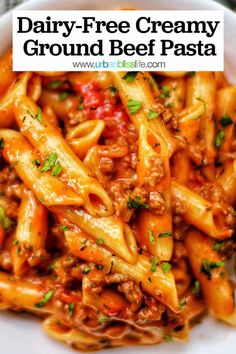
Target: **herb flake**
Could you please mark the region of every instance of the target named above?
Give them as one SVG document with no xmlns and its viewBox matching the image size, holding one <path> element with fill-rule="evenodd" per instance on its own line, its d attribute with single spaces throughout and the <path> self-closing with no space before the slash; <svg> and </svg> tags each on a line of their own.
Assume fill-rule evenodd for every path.
<svg viewBox="0 0 236 354">
<path fill-rule="evenodd" d="M 141 108 L 143 104 L 141 101 L 137 100 L 130 99 L 129 98 L 127 107 L 130 114 L 133 115 L 137 113 Z"/>
<path fill-rule="evenodd" d="M 53 289 L 50 290 L 44 294 L 44 295 L 40 302 L 35 304 L 36 309 L 37 308 L 41 308 L 45 306 L 47 302 L 49 302 L 52 298 L 54 294 L 55 290 L 51 290 Z"/>
<path fill-rule="evenodd" d="M 133 82 L 135 79 L 138 73 L 139 72 L 128 72 L 121 78 L 124 80 L 129 83 Z"/>
</svg>

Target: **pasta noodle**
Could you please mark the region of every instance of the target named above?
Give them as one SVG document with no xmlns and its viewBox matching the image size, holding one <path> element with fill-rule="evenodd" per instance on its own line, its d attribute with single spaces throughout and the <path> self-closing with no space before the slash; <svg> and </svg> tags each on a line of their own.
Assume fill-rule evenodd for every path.
<svg viewBox="0 0 236 354">
<path fill-rule="evenodd" d="M 236 91 L 234 86 L 228 84 L 223 73 L 199 72 L 37 72 L 13 73 L 11 66 L 12 54 L 8 51 L 0 61 L 0 309 L 25 310 L 43 318 L 43 328 L 48 335 L 81 351 L 89 351 L 138 344 L 155 344 L 172 340 L 187 341 L 191 327 L 207 312 L 227 324 L 236 327 L 236 314 L 232 283 L 227 264 L 235 254 L 236 153 L 235 127 Z"/>
</svg>

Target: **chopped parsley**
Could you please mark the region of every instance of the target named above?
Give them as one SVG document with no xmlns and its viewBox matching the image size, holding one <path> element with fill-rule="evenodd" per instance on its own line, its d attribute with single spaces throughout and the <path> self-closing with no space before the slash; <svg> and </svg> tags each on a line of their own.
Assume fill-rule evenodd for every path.
<svg viewBox="0 0 236 354">
<path fill-rule="evenodd" d="M 78 110 L 82 110 L 84 108 L 83 103 L 83 98 L 80 94 L 78 97 L 79 102 L 78 106 Z"/>
<path fill-rule="evenodd" d="M 171 268 L 171 264 L 167 262 L 162 262 L 162 269 L 164 273 L 167 273 Z"/>
<path fill-rule="evenodd" d="M 200 271 L 206 275 L 208 280 L 212 279 L 211 278 L 211 271 L 216 268 L 219 268 L 224 266 L 224 262 L 219 261 L 217 262 L 213 262 L 209 260 L 204 258 L 205 259 L 202 259 Z"/>
<path fill-rule="evenodd" d="M 51 89 L 55 89 L 60 87 L 62 82 L 60 81 L 62 80 L 56 80 L 51 82 L 50 82 L 47 87 Z"/>
<path fill-rule="evenodd" d="M 171 91 L 169 86 L 160 86 L 160 87 L 162 91 L 160 94 L 160 98 L 162 98 L 162 99 L 170 97 L 170 93 Z"/>
<path fill-rule="evenodd" d="M 137 113 L 141 108 L 143 104 L 141 101 L 137 100 L 130 99 L 128 100 L 128 104 L 127 106 L 130 114 L 133 115 Z"/>
<path fill-rule="evenodd" d="M 13 225 L 14 224 L 13 221 L 8 218 L 5 214 L 4 208 L 1 205 L 0 208 L 0 223 L 2 226 L 4 230 L 6 230 L 10 229 Z"/>
<path fill-rule="evenodd" d="M 96 265 L 96 268 L 99 270 L 103 270 L 104 268 L 104 266 L 102 265 L 98 265 L 100 264 Z"/>
<path fill-rule="evenodd" d="M 194 282 L 194 286 L 192 291 L 194 295 L 199 295 L 201 291 L 201 285 L 199 280 L 197 280 Z"/>
<path fill-rule="evenodd" d="M 55 163 L 57 159 L 57 155 L 56 153 L 52 153 L 50 154 L 49 154 L 44 163 L 43 167 L 41 168 L 41 172 L 46 172 L 52 169 L 55 164 Z"/>
<path fill-rule="evenodd" d="M 148 233 L 149 240 L 151 244 L 155 244 L 155 238 L 154 238 L 152 230 L 149 230 Z"/>
<path fill-rule="evenodd" d="M 65 225 L 61 225 L 60 224 L 59 229 L 63 231 L 68 231 L 69 230 L 69 226 Z"/>
<path fill-rule="evenodd" d="M 187 76 L 190 77 L 194 77 L 196 74 L 196 72 L 194 71 L 189 71 L 191 72 L 187 72 Z"/>
<path fill-rule="evenodd" d="M 141 209 L 145 209 L 149 208 L 149 205 L 147 203 L 143 203 L 140 196 L 137 196 L 134 198 L 129 197 L 128 201 L 127 202 L 127 207 L 128 209 L 132 209 L 136 210 L 140 208 Z"/>
<path fill-rule="evenodd" d="M 150 110 L 148 114 L 148 121 L 150 121 L 154 119 L 158 116 L 158 113 Z"/>
<path fill-rule="evenodd" d="M 159 261 L 156 257 L 155 259 L 152 259 L 150 260 L 151 264 L 151 272 L 153 272 L 153 274 L 156 270 L 158 263 L 159 265 Z"/>
<path fill-rule="evenodd" d="M 102 323 L 103 323 L 109 320 L 109 317 L 108 317 L 104 315 L 99 317 L 99 322 Z"/>
<path fill-rule="evenodd" d="M 221 272 L 220 275 L 221 279 L 224 279 L 225 277 L 225 272 Z"/>
<path fill-rule="evenodd" d="M 217 135 L 215 141 L 215 146 L 216 148 L 220 148 L 220 147 L 225 136 L 224 130 L 220 130 Z"/>
<path fill-rule="evenodd" d="M 181 309 L 187 304 L 187 300 L 188 299 L 184 298 L 180 300 L 179 303 L 179 308 Z"/>
<path fill-rule="evenodd" d="M 118 91 L 116 87 L 114 86 L 109 86 L 108 88 L 112 95 L 112 96 L 116 95 L 117 91 Z"/>
<path fill-rule="evenodd" d="M 233 121 L 231 117 L 225 114 L 220 120 L 220 123 L 222 127 L 227 127 L 229 125 L 233 124 Z"/>
<path fill-rule="evenodd" d="M 138 73 L 139 72 L 128 72 L 121 78 L 124 80 L 128 82 L 129 83 L 133 82 L 135 79 Z"/>
<path fill-rule="evenodd" d="M 173 102 L 169 102 L 164 106 L 168 108 L 173 108 L 174 107 L 174 103 Z"/>
<path fill-rule="evenodd" d="M 212 249 L 216 251 L 220 251 L 220 249 L 224 246 L 225 242 L 226 241 L 223 240 L 219 241 L 215 242 L 215 243 L 212 248 Z"/>
<path fill-rule="evenodd" d="M 68 308 L 68 312 L 70 320 L 73 315 L 75 304 L 76 303 L 73 302 L 69 303 Z"/>
<path fill-rule="evenodd" d="M 96 244 L 100 246 L 104 244 L 104 240 L 101 238 L 96 240 Z"/>
<path fill-rule="evenodd" d="M 36 159 L 31 162 L 38 167 L 40 166 L 40 161 Z"/>
<path fill-rule="evenodd" d="M 59 100 L 65 100 L 68 96 L 68 92 L 67 91 L 64 91 L 60 92 L 59 96 Z"/>
<path fill-rule="evenodd" d="M 168 334 L 166 334 L 162 337 L 167 341 L 171 341 L 172 339 L 172 335 L 167 333 Z"/>
<path fill-rule="evenodd" d="M 51 300 L 54 294 L 55 290 L 51 290 L 53 289 L 50 290 L 46 293 L 44 295 L 40 302 L 35 304 L 36 309 L 37 308 L 41 308 L 45 306 L 47 302 Z"/>
<path fill-rule="evenodd" d="M 0 149 L 1 151 L 4 147 L 4 140 L 2 137 L 0 140 Z"/>
<path fill-rule="evenodd" d="M 19 240 L 15 239 L 13 241 L 13 245 L 15 246 L 19 245 Z"/>
<path fill-rule="evenodd" d="M 159 237 L 168 237 L 172 236 L 172 232 L 168 232 L 170 231 L 166 232 L 163 232 L 159 234 Z"/>
<path fill-rule="evenodd" d="M 60 163 L 58 161 L 54 166 L 52 170 L 52 175 L 57 177 L 58 176 L 59 176 L 62 170 L 62 167 Z"/>
<path fill-rule="evenodd" d="M 91 270 L 92 269 L 88 266 L 85 266 L 84 270 L 83 268 L 83 273 L 86 274 L 88 274 Z"/>
<path fill-rule="evenodd" d="M 44 123 L 43 122 L 42 112 L 40 108 L 39 107 L 37 114 L 35 115 L 35 119 L 39 121 L 40 123 Z"/>
</svg>

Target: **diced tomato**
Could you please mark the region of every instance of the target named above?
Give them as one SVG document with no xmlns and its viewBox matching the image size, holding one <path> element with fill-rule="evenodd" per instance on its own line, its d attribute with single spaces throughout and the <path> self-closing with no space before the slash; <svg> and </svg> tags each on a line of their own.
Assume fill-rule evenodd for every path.
<svg viewBox="0 0 236 354">
<path fill-rule="evenodd" d="M 106 128 L 103 134 L 104 138 L 114 138 L 123 135 L 127 135 L 127 125 L 129 122 L 129 118 L 122 104 L 117 102 L 117 97 L 113 97 L 109 92 L 104 91 L 100 88 L 98 83 L 94 82 L 84 84 L 75 86 L 76 91 L 82 96 L 83 102 L 83 108 L 85 113 L 89 119 L 103 119 L 106 123 Z"/>
</svg>

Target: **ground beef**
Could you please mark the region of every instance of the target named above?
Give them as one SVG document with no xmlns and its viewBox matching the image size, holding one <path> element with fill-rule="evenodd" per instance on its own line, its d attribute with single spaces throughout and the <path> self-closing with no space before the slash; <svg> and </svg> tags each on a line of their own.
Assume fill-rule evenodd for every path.
<svg viewBox="0 0 236 354">
<path fill-rule="evenodd" d="M 197 166 L 199 166 L 203 164 L 203 159 L 205 148 L 205 143 L 201 140 L 194 144 L 189 144 L 188 149 L 188 155 L 194 162 Z"/>
<path fill-rule="evenodd" d="M 107 157 L 101 157 L 99 163 L 99 169 L 101 173 L 106 174 L 112 173 L 114 170 L 114 162 L 111 158 Z"/>
<path fill-rule="evenodd" d="M 118 286 L 118 290 L 123 293 L 126 299 L 131 303 L 139 304 L 141 302 L 143 295 L 140 289 L 140 288 L 134 281 L 130 280 L 129 281 L 125 281 L 120 283 Z"/>
<path fill-rule="evenodd" d="M 160 192 L 155 191 L 151 191 L 149 195 L 149 199 L 148 203 L 151 209 L 154 209 L 157 214 L 162 215 L 164 212 L 166 207 L 165 206 L 165 201 L 163 197 Z"/>
<path fill-rule="evenodd" d="M 144 302 L 146 305 L 146 307 L 140 310 L 138 314 L 138 319 L 145 321 L 157 321 L 161 320 L 162 315 L 166 308 L 165 309 L 165 305 L 161 304 L 162 303 L 156 301 L 155 299 L 145 295 L 144 298 Z"/>
<path fill-rule="evenodd" d="M 186 207 L 184 201 L 182 201 L 178 198 L 172 198 L 172 204 L 173 212 L 178 215 L 184 215 L 186 211 Z"/>
<path fill-rule="evenodd" d="M 213 203 L 217 202 L 218 203 L 224 201 L 224 192 L 223 188 L 220 184 L 214 183 L 205 183 L 201 189 L 200 192 L 203 198 Z"/>
<path fill-rule="evenodd" d="M 17 202 L 13 201 L 13 200 L 6 196 L 1 196 L 0 199 L 0 208 L 1 206 L 4 210 L 5 215 L 12 220 L 17 220 L 18 214 L 18 206 Z"/>
<path fill-rule="evenodd" d="M 149 160 L 150 167 L 149 168 L 147 172 L 147 174 L 145 178 L 145 184 L 150 186 L 151 187 L 155 187 L 162 179 L 165 175 L 164 163 L 163 159 L 155 157 L 151 157 Z"/>
<path fill-rule="evenodd" d="M 12 263 L 9 251 L 5 250 L 1 250 L 0 253 L 0 268 L 1 268 L 6 271 L 10 271 L 12 268 Z"/>
</svg>

